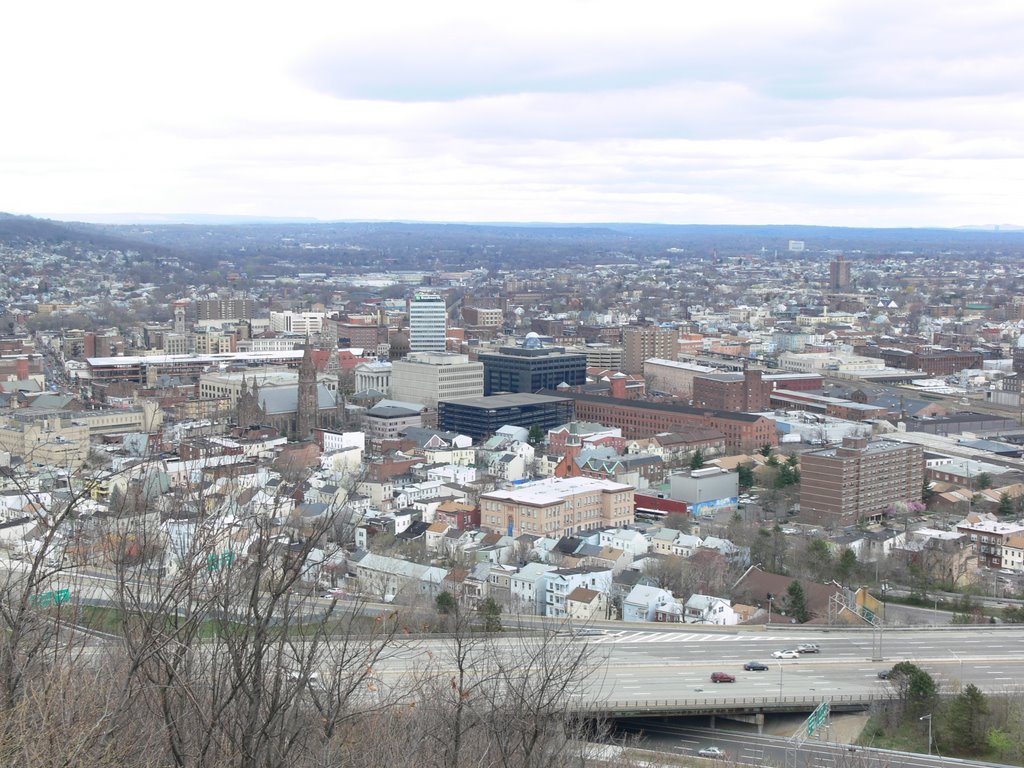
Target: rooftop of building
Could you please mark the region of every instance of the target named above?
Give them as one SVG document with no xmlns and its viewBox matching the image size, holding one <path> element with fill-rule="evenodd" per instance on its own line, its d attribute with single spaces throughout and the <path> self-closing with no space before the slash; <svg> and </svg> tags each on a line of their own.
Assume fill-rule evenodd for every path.
<svg viewBox="0 0 1024 768">
<path fill-rule="evenodd" d="M 565 401 L 568 397 L 561 395 L 547 395 L 524 393 L 511 393 L 507 394 L 448 399 L 439 402 L 442 403 L 477 408 L 495 409 L 504 408 L 511 408 L 552 403 Z"/>
</svg>

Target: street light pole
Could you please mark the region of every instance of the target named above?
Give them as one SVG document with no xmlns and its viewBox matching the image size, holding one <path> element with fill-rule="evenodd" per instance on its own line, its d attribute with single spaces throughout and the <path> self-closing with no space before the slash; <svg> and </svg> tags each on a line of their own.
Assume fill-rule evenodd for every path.
<svg viewBox="0 0 1024 768">
<path fill-rule="evenodd" d="M 930 713 L 926 715 L 919 718 L 919 720 L 928 720 L 928 756 L 932 755 L 931 754 L 932 740 L 932 714 Z"/>
<path fill-rule="evenodd" d="M 779 661 L 780 674 L 779 689 L 779 698 L 781 699 L 783 695 L 783 676 L 784 666 L 783 661 L 781 658 Z"/>
</svg>

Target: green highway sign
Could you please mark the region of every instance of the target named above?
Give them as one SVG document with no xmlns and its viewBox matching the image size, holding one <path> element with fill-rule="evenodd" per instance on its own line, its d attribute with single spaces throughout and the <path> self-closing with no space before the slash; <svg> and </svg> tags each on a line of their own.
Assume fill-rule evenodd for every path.
<svg viewBox="0 0 1024 768">
<path fill-rule="evenodd" d="M 64 589 L 47 591 L 31 597 L 30 601 L 32 605 L 45 608 L 55 605 L 61 605 L 70 602 L 71 598 L 71 590 L 66 588 Z"/>
<path fill-rule="evenodd" d="M 221 570 L 219 569 L 230 567 L 236 559 L 236 555 L 230 551 L 219 554 L 210 554 L 207 558 L 207 567 L 209 572 Z"/>
<path fill-rule="evenodd" d="M 829 714 L 829 702 L 822 702 L 809 716 L 807 720 L 807 728 L 809 736 L 813 736 L 814 732 L 825 724 Z"/>
</svg>

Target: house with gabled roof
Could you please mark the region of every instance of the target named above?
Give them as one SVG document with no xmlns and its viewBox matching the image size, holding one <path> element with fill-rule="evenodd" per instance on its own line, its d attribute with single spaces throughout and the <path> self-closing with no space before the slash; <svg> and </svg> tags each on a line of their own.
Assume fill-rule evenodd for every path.
<svg viewBox="0 0 1024 768">
<path fill-rule="evenodd" d="M 632 588 L 622 603 L 622 621 L 641 622 L 654 621 L 657 605 L 674 601 L 674 596 L 671 591 L 658 587 L 639 584 Z"/>
<path fill-rule="evenodd" d="M 684 606 L 684 612 L 683 619 L 685 623 L 697 624 L 734 625 L 738 623 L 738 616 L 732 608 L 730 600 L 709 595 L 693 594 L 687 600 Z"/>
</svg>

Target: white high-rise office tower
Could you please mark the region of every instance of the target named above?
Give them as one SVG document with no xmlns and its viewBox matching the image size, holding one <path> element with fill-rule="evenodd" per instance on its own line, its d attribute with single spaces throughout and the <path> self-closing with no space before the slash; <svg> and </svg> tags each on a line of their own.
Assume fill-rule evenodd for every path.
<svg viewBox="0 0 1024 768">
<path fill-rule="evenodd" d="M 410 352 L 446 352 L 446 326 L 447 312 L 444 298 L 435 294 L 417 293 L 410 304 L 409 340 Z"/>
</svg>

